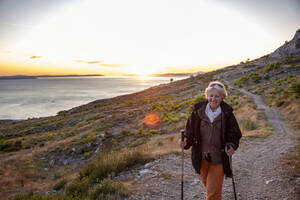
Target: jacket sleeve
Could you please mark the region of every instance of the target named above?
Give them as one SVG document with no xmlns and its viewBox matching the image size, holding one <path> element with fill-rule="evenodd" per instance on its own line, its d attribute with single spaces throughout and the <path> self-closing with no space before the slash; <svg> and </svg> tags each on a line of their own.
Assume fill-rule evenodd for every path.
<svg viewBox="0 0 300 200">
<path fill-rule="evenodd" d="M 187 138 L 187 143 L 185 147 L 184 148 L 184 149 L 188 149 L 193 145 L 194 141 L 194 119 L 195 115 L 194 117 L 194 112 L 192 112 L 187 121 L 186 124 L 185 130 L 184 137 Z"/>
<path fill-rule="evenodd" d="M 242 136 L 242 134 L 239 127 L 238 123 L 233 113 L 232 112 L 227 122 L 227 128 L 226 133 L 227 131 L 226 143 L 230 145 L 235 149 L 233 150 L 237 150 L 239 146 L 239 141 Z"/>
</svg>

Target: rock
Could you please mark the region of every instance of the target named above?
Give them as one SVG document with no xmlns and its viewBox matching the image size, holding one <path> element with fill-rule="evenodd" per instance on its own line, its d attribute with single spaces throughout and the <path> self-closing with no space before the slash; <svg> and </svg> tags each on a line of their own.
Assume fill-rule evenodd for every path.
<svg viewBox="0 0 300 200">
<path fill-rule="evenodd" d="M 56 161 L 52 160 L 48 163 L 53 166 L 55 162 Z"/>
<path fill-rule="evenodd" d="M 45 171 L 48 171 L 50 169 L 48 168 L 44 168 Z"/>
<path fill-rule="evenodd" d="M 144 165 L 145 168 L 150 167 L 150 163 L 148 163 Z"/>
<path fill-rule="evenodd" d="M 63 163 L 65 165 L 69 164 L 68 163 L 68 160 L 64 160 Z"/>
<path fill-rule="evenodd" d="M 272 180 L 265 180 L 265 183 L 268 184 L 274 181 Z"/>
<path fill-rule="evenodd" d="M 151 173 L 152 171 L 148 169 L 144 169 L 140 171 L 139 172 L 140 176 L 142 176 L 148 173 Z"/>
</svg>

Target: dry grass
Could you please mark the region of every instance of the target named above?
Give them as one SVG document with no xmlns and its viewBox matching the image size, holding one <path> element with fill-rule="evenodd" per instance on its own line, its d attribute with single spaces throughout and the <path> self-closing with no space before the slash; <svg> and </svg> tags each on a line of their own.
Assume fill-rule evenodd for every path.
<svg viewBox="0 0 300 200">
<path fill-rule="evenodd" d="M 254 107 L 249 105 L 250 106 L 247 105 L 243 107 L 237 112 L 236 113 L 236 117 L 239 123 L 243 136 L 244 137 L 265 138 L 272 134 L 274 130 L 270 124 L 269 124 L 265 115 L 263 111 L 256 110 Z M 250 125 L 244 125 L 245 123 L 243 122 L 251 122 Z"/>
<path fill-rule="evenodd" d="M 181 137 L 179 132 L 178 134 L 164 135 L 160 135 L 149 138 L 151 139 L 146 143 L 136 148 L 138 148 L 144 152 L 145 154 L 150 156 L 156 158 L 160 156 L 172 153 L 179 153 L 181 152 L 181 148 L 179 146 L 178 141 Z M 185 150 L 185 153 L 190 153 L 190 150 Z"/>
</svg>

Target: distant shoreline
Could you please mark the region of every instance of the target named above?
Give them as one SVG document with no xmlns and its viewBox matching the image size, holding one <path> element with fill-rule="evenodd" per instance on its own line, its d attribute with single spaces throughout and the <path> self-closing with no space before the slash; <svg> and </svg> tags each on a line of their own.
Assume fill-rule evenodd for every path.
<svg viewBox="0 0 300 200">
<path fill-rule="evenodd" d="M 45 75 L 31 76 L 23 75 L 5 76 L 0 76 L 0 80 L 6 80 L 23 79 L 29 79 L 48 78 L 52 78 L 75 77 L 85 77 L 100 76 L 104 76 L 106 75 L 96 74 L 89 74 L 85 75 Z M 167 73 L 163 74 L 154 74 L 148 76 L 150 77 L 175 77 L 190 76 L 195 75 L 195 73 Z M 139 76 L 136 74 L 126 74 L 122 76 L 128 77 L 137 76 Z M 202 72 L 198 72 L 197 74 L 204 73 Z"/>
<path fill-rule="evenodd" d="M 61 77 L 78 77 L 95 76 L 103 76 L 105 75 L 97 74 L 89 74 L 85 75 L 47 75 L 31 76 L 22 75 L 8 76 L 0 76 L 0 80 L 17 79 L 31 79 L 44 78 Z"/>
</svg>

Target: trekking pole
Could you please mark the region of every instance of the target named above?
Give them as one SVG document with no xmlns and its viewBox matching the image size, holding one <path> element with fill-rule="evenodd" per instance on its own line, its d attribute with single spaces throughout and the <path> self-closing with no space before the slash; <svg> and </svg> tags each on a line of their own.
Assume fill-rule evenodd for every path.
<svg viewBox="0 0 300 200">
<path fill-rule="evenodd" d="M 183 200 L 183 183 L 184 169 L 184 148 L 182 148 L 182 169 L 181 184 L 181 200 Z M 181 141 L 184 141 L 184 132 L 186 131 L 182 130 L 181 131 Z"/>
<path fill-rule="evenodd" d="M 236 194 L 236 190 L 235 185 L 233 173 L 232 162 L 232 156 L 230 156 L 229 159 L 230 164 L 230 168 L 232 172 L 232 182 L 233 186 L 234 196 L 235 200 L 237 200 Z M 227 149 L 230 149 L 230 146 L 227 146 Z"/>
</svg>

